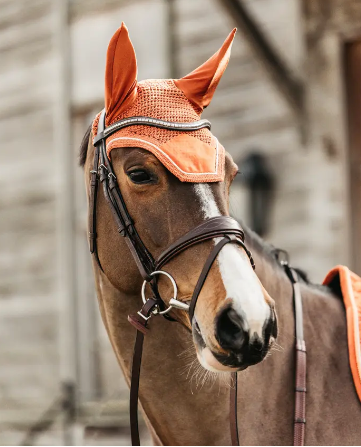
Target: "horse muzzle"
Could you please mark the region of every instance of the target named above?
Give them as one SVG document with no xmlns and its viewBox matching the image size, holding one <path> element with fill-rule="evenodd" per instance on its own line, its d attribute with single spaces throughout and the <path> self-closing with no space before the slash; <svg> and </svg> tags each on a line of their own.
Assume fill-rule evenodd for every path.
<svg viewBox="0 0 361 447">
<path fill-rule="evenodd" d="M 242 316 L 235 311 L 230 305 L 225 305 L 218 313 L 215 320 L 214 336 L 219 346 L 216 347 L 208 345 L 195 318 L 194 317 L 192 328 L 193 336 L 197 349 L 198 358 L 201 364 L 207 369 L 219 372 L 241 370 L 245 369 L 249 366 L 254 365 L 264 360 L 271 348 L 277 336 L 277 318 L 273 307 L 270 307 L 270 316 L 265 322 L 262 329 L 262 334 L 250 334 L 247 323 Z"/>
</svg>

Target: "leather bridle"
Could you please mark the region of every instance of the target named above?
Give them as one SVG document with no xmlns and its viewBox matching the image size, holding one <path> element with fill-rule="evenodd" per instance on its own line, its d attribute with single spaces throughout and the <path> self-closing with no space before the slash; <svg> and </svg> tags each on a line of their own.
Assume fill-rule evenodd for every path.
<svg viewBox="0 0 361 447">
<path fill-rule="evenodd" d="M 96 228 L 96 208 L 99 180 L 102 185 L 104 196 L 111 210 L 118 231 L 124 238 L 144 281 L 142 291 L 143 306 L 136 314 L 128 316 L 128 320 L 137 330 L 131 376 L 130 411 L 132 445 L 140 445 L 138 425 L 138 396 L 141 361 L 144 336 L 148 332 L 147 323 L 152 316 L 161 315 L 168 319 L 173 320 L 168 313 L 172 308 L 188 311 L 191 326 L 198 297 L 210 270 L 219 253 L 226 244 L 235 243 L 244 249 L 254 270 L 255 266 L 251 253 L 244 244 L 244 232 L 236 220 L 228 216 L 218 216 L 206 220 L 171 244 L 156 260 L 155 260 L 142 241 L 131 218 L 122 195 L 110 160 L 106 151 L 106 138 L 125 127 L 136 125 L 154 126 L 169 130 L 186 131 L 194 131 L 206 127 L 210 129 L 210 122 L 204 119 L 191 123 L 176 123 L 145 117 L 132 117 L 118 121 L 107 127 L 105 125 L 105 109 L 100 114 L 97 134 L 93 142 L 95 147 L 93 168 L 90 172 L 89 219 L 89 243 L 90 249 L 100 269 L 104 272 L 98 254 Z M 215 238 L 219 239 L 209 254 L 199 277 L 189 304 L 178 300 L 176 283 L 169 273 L 161 270 L 168 262 L 190 247 Z M 237 422 L 237 373 L 232 373 L 232 382 L 230 394 L 230 422 L 232 445 L 239 445 Z M 167 306 L 160 296 L 157 285 L 157 278 L 160 274 L 167 276 L 173 285 L 174 295 Z M 301 438 L 304 439 L 304 412 L 297 411 L 305 405 L 296 404 L 299 394 L 305 395 L 305 383 L 300 384 L 296 379 L 296 401 L 295 440 L 297 427 L 301 427 Z M 296 273 L 286 265 L 285 267 L 293 285 L 295 301 L 299 294 L 296 317 L 300 315 L 299 309 L 301 309 L 301 322 L 297 325 L 302 327 L 302 309 Z M 297 333 L 297 352 L 305 353 L 303 337 L 299 341 Z M 145 293 L 146 284 L 150 285 L 153 297 L 146 299 Z M 304 372 L 305 379 L 305 354 L 301 361 Z M 296 377 L 300 368 L 296 367 Z M 297 365 L 299 360 L 297 355 Z"/>
</svg>

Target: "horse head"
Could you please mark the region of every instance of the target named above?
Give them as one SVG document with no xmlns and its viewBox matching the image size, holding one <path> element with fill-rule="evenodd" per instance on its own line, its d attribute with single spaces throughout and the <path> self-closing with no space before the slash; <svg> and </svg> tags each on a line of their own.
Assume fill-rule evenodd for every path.
<svg viewBox="0 0 361 447">
<path fill-rule="evenodd" d="M 195 130 L 186 131 L 159 127 L 150 121 L 149 125 L 139 124 L 120 128 L 106 139 L 106 155 L 111 162 L 121 195 L 141 241 L 153 258 L 157 259 L 172 243 L 200 224 L 218 216 L 229 216 L 229 193 L 231 184 L 238 171 L 236 164 L 206 126 Z M 200 292 L 192 321 L 185 310 L 173 309 L 169 315 L 191 331 L 199 362 L 207 369 L 214 371 L 233 371 L 243 369 L 264 359 L 277 335 L 277 321 L 273 301 L 261 284 L 250 262 L 249 255 L 240 244 L 229 243 L 222 248 L 211 268 Z M 208 106 L 228 62 L 235 29 L 228 37 L 218 52 L 200 67 L 182 79 L 136 81 L 137 69 L 135 53 L 126 28 L 123 23 L 110 42 L 107 56 L 105 90 L 106 125 L 111 126 L 117 122 L 134 117 L 144 117 L 176 123 L 199 122 L 203 109 Z M 97 254 L 104 273 L 113 285 L 130 297 L 139 296 L 142 283 L 142 278 L 123 239 L 115 227 L 111 213 L 103 195 L 99 191 L 97 201 Z M 218 238 L 214 238 L 192 245 L 168 261 L 161 269 L 175 279 L 178 290 L 177 301 L 189 303 L 204 265 Z M 159 294 L 166 307 L 173 296 L 173 285 L 165 275 L 159 275 L 157 283 Z M 86 175 L 92 170 L 93 140 L 97 134 L 100 116 L 93 123 L 86 164 Z"/>
</svg>

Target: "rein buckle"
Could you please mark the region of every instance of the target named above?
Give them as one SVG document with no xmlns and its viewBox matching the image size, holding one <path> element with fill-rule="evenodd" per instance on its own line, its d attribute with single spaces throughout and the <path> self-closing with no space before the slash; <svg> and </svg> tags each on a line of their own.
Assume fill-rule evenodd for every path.
<svg viewBox="0 0 361 447">
<path fill-rule="evenodd" d="M 145 302 L 140 311 L 135 314 L 128 315 L 128 321 L 138 330 L 145 334 L 150 330 L 147 327 L 147 323 L 151 316 L 157 313 L 158 304 L 158 300 L 154 298 L 150 298 Z"/>
</svg>

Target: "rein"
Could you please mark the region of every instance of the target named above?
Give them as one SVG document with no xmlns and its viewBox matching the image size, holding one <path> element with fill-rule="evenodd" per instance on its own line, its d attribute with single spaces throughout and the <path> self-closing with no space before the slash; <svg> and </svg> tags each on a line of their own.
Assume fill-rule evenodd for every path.
<svg viewBox="0 0 361 447">
<path fill-rule="evenodd" d="M 182 131 L 193 131 L 206 127 L 210 129 L 210 122 L 204 119 L 191 123 L 176 123 L 145 117 L 132 117 L 118 121 L 107 127 L 105 125 L 105 109 L 100 116 L 97 135 L 94 140 L 95 150 L 93 168 L 90 173 L 89 220 L 89 243 L 90 251 L 102 272 L 104 272 L 98 256 L 96 234 L 96 208 L 99 180 L 102 185 L 104 196 L 112 212 L 118 232 L 124 237 L 144 281 L 141 291 L 143 306 L 136 314 L 128 316 L 128 320 L 137 330 L 132 364 L 130 398 L 130 418 L 132 445 L 140 445 L 138 425 L 138 393 L 144 336 L 149 330 L 147 326 L 151 317 L 160 315 L 174 321 L 168 314 L 172 308 L 188 311 L 191 326 L 198 298 L 212 266 L 222 248 L 229 243 L 236 243 L 244 249 L 254 270 L 255 266 L 251 253 L 244 244 L 244 233 L 238 222 L 229 216 L 218 216 L 206 220 L 173 243 L 155 260 L 143 243 L 128 211 L 115 176 L 111 162 L 106 154 L 106 138 L 122 128 L 134 125 L 143 125 L 159 127 L 164 129 Z M 297 273 L 288 264 L 288 260 L 280 261 L 292 283 L 296 326 L 296 365 L 294 439 L 294 445 L 304 445 L 305 427 L 306 359 L 306 351 L 303 335 L 302 301 Z M 192 246 L 216 238 L 221 238 L 210 252 L 199 277 L 189 304 L 178 300 L 176 283 L 170 274 L 161 269 L 173 258 Z M 230 401 L 230 428 L 232 445 L 239 445 L 237 421 L 237 371 L 231 374 Z M 167 308 L 158 291 L 157 280 L 158 275 L 166 275 L 173 285 L 174 293 Z M 145 289 L 147 284 L 151 286 L 153 296 L 146 298 Z"/>
</svg>

